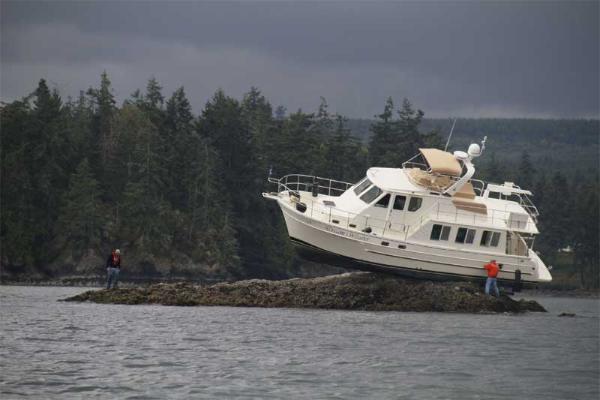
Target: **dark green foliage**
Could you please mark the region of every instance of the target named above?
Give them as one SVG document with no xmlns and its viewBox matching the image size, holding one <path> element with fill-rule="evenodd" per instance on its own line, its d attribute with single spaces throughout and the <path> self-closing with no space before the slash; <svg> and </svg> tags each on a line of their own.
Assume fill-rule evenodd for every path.
<svg viewBox="0 0 600 400">
<path fill-rule="evenodd" d="M 1 227 L 2 263 L 21 266 L 32 263 L 33 254 L 33 234 L 35 226 L 34 212 L 32 203 L 33 183 L 28 169 L 29 159 L 29 147 L 27 133 L 29 129 L 31 109 L 27 100 L 13 102 L 2 107 L 1 114 L 2 129 L 0 131 L 2 147 L 1 168 Z"/>
<path fill-rule="evenodd" d="M 329 139 L 326 147 L 327 151 L 325 159 L 325 165 L 324 170 L 329 176 L 341 181 L 354 182 L 363 177 L 367 168 L 367 152 L 357 139 L 352 136 L 350 130 L 345 127 L 346 119 L 341 116 L 337 116 L 335 123 L 336 124 L 334 133 Z"/>
<path fill-rule="evenodd" d="M 552 201 L 545 202 L 544 209 L 544 217 L 542 225 L 543 231 L 546 234 L 540 238 L 540 245 L 548 250 L 550 262 L 554 262 L 554 251 L 565 247 L 572 243 L 572 228 L 571 221 L 574 207 L 572 195 L 570 191 L 572 187 L 561 173 L 555 173 L 550 183 L 548 189 L 544 195 Z"/>
<path fill-rule="evenodd" d="M 100 88 L 96 89 L 92 88 L 88 89 L 88 95 L 92 103 L 92 107 L 94 112 L 93 117 L 94 120 L 92 126 L 94 129 L 94 143 L 97 147 L 96 152 L 99 153 L 99 160 L 93 161 L 101 161 L 103 166 L 111 159 L 114 142 L 114 134 L 113 130 L 114 122 L 114 118 L 116 111 L 114 95 L 112 93 L 111 83 L 105 70 L 101 76 Z"/>
<path fill-rule="evenodd" d="M 369 166 L 397 167 L 418 152 L 418 147 L 443 147 L 444 142 L 437 132 L 449 132 L 450 120 L 423 120 L 424 114 L 405 99 L 397 111 L 390 97 L 376 121 L 350 120 L 329 113 L 327 103 L 323 97 L 315 114 L 298 111 L 289 115 L 281 105 L 275 110 L 258 89 L 252 88 L 239 101 L 218 90 L 196 117 L 182 86 L 166 99 L 158 82 L 151 77 L 144 93 L 137 91 L 118 108 L 107 73 L 103 73 L 98 86 L 65 103 L 42 79 L 31 95 L 0 107 L 1 134 L 1 264 L 14 270 L 61 273 L 62 265 L 93 254 L 103 259 L 111 246 L 123 249 L 126 268 L 131 274 L 159 273 L 164 276 L 181 274 L 191 277 L 256 277 L 281 278 L 297 275 L 303 264 L 292 250 L 279 208 L 262 198 L 269 170 L 276 178 L 291 173 L 315 175 L 353 182 L 361 178 Z M 597 150 L 597 121 L 563 122 L 559 121 L 499 120 L 459 120 L 450 149 L 465 149 L 469 143 L 494 132 L 488 141 L 489 153 L 477 161 L 478 177 L 500 182 L 510 180 L 527 189 L 533 189 L 540 212 L 540 235 L 535 246 L 550 263 L 559 259 L 559 249 L 573 248 L 572 262 L 584 286 L 598 286 L 598 176 L 590 173 L 587 152 Z M 570 160 L 583 168 L 578 172 L 565 168 L 559 175 L 553 172 L 566 161 L 559 156 L 577 147 L 584 156 Z M 369 129 L 372 135 L 367 146 L 358 137 Z M 565 140 L 565 132 L 575 129 L 582 133 Z M 509 146 L 519 142 L 519 151 L 504 151 Z"/>
<path fill-rule="evenodd" d="M 79 165 L 74 173 L 70 176 L 69 187 L 63 198 L 63 203 L 58 224 L 62 234 L 73 249 L 78 249 L 99 248 L 101 237 L 101 230 L 104 222 L 102 205 L 100 199 L 100 195 L 99 184 L 93 175 L 87 159 L 84 159 Z"/>
<path fill-rule="evenodd" d="M 434 131 L 426 135 L 422 135 L 419 131 L 419 126 L 423 118 L 424 114 L 421 110 L 415 110 L 410 102 L 406 99 L 403 100 L 402 107 L 397 111 L 398 119 L 393 119 L 394 104 L 392 99 L 388 98 L 385 105 L 383 113 L 377 116 L 378 118 L 371 127 L 372 135 L 369 144 L 369 150 L 370 164 L 374 166 L 398 168 L 406 161 L 418 153 L 418 149 L 426 145 L 431 146 L 439 146 L 442 142 Z"/>
<path fill-rule="evenodd" d="M 573 238 L 574 264 L 580 275 L 580 282 L 584 287 L 593 288 L 598 288 L 600 285 L 600 245 L 599 232 L 598 225 L 600 218 L 599 212 L 600 211 L 598 178 L 585 183 L 578 193 L 578 199 L 575 210 Z"/>
<path fill-rule="evenodd" d="M 531 159 L 528 151 L 523 151 L 520 162 L 518 166 L 516 177 L 516 182 L 520 187 L 531 190 L 536 174 L 537 170 L 531 161 Z"/>
<path fill-rule="evenodd" d="M 377 116 L 378 119 L 371 125 L 370 130 L 372 134 L 369 144 L 369 157 L 371 165 L 384 166 L 383 162 L 388 151 L 388 145 L 394 141 L 395 128 L 393 120 L 392 121 L 394 106 L 391 96 L 386 101 L 383 113 Z"/>
<path fill-rule="evenodd" d="M 487 144 L 488 153 L 477 162 L 480 171 L 489 161 L 489 152 L 495 152 L 497 161 L 503 165 L 514 166 L 506 171 L 514 174 L 521 160 L 524 151 L 528 152 L 532 165 L 537 166 L 543 165 L 544 169 L 553 171 L 560 170 L 570 178 L 575 175 L 573 159 L 581 169 L 596 170 L 598 167 L 598 155 L 600 151 L 600 121 L 596 119 L 564 119 L 560 120 L 544 119 L 470 119 L 458 118 L 448 150 L 465 150 L 470 143 L 481 141 L 484 136 L 488 136 Z M 443 138 L 441 146 L 425 146 L 443 148 L 453 123 L 453 119 L 433 119 L 423 118 L 420 125 L 420 132 L 438 132 Z M 378 120 L 350 119 L 347 125 L 354 135 L 366 143 L 370 140 L 371 134 L 369 127 Z M 516 183 L 523 187 L 514 176 L 505 180 L 515 179 Z"/>
<path fill-rule="evenodd" d="M 495 151 L 487 154 L 488 160 L 486 163 L 482 163 L 482 167 L 478 173 L 478 178 L 483 179 L 488 182 L 493 183 L 502 183 L 509 178 L 507 176 L 501 169 L 501 167 L 498 162 Z"/>
</svg>

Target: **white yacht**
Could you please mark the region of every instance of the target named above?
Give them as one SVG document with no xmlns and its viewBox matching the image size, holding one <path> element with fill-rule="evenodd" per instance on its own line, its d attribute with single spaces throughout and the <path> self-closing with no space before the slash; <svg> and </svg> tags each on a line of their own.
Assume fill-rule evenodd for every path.
<svg viewBox="0 0 600 400">
<path fill-rule="evenodd" d="M 277 184 L 277 192 L 262 193 L 265 198 L 277 201 L 283 213 L 290 238 L 302 256 L 319 262 L 350 268 L 391 272 L 416 277 L 450 279 L 482 279 L 486 277 L 485 264 L 494 258 L 501 266 L 498 280 L 530 284 L 550 282 L 552 278 L 548 268 L 532 249 L 534 238 L 539 232 L 536 226 L 538 211 L 530 200 L 531 192 L 520 188 L 511 182 L 492 184 L 473 179 L 475 168 L 472 161 L 482 153 L 486 139 L 481 144 L 470 144 L 468 152 L 456 151 L 452 154 L 438 149 L 422 148 L 419 154 L 404 163 L 401 168 L 370 168 L 363 179 L 355 184 L 305 175 L 288 175 L 279 179 L 269 178 L 269 182 Z"/>
</svg>

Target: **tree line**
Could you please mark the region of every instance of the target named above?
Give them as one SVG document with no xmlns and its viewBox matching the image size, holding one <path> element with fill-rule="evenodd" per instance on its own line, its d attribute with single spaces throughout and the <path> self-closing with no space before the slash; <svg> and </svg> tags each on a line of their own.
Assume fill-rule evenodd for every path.
<svg viewBox="0 0 600 400">
<path fill-rule="evenodd" d="M 422 132 L 423 113 L 405 99 L 397 108 L 390 97 L 370 125 L 370 139 L 366 144 L 353 134 L 345 117 L 330 113 L 323 97 L 315 112 L 288 112 L 283 106 L 273 107 L 257 88 L 251 88 L 240 101 L 218 90 L 196 116 L 182 86 L 165 99 L 158 81 L 151 77 L 144 91 L 138 90 L 118 106 L 107 73 L 102 74 L 99 85 L 65 101 L 41 79 L 35 92 L 19 100 L 2 104 L 0 111 L 2 156 L 1 217 L 2 266 L 5 273 L 34 272 L 48 275 L 69 274 L 87 268 L 88 272 L 102 270 L 97 260 L 115 246 L 123 249 L 130 273 L 146 275 L 234 278 L 256 277 L 281 278 L 297 275 L 303 263 L 292 251 L 279 210 L 261 197 L 269 173 L 279 176 L 295 172 L 353 182 L 361 178 L 369 166 L 398 167 L 421 147 L 443 147 L 441 137 L 435 130 Z M 586 285 L 598 284 L 598 173 L 585 173 L 574 183 L 558 173 L 550 175 L 524 152 L 514 180 L 523 187 L 533 187 L 541 213 L 539 247 L 551 260 L 561 248 L 572 247 L 574 261 Z M 502 181 L 507 166 L 493 159 L 481 171 L 486 179 Z"/>
</svg>

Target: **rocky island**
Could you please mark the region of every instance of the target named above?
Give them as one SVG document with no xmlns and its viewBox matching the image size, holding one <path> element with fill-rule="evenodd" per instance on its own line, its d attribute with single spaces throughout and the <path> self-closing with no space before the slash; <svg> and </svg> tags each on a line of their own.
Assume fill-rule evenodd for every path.
<svg viewBox="0 0 600 400">
<path fill-rule="evenodd" d="M 280 281 L 260 280 L 255 279 L 230 283 L 221 283 L 205 286 L 186 283 L 160 284 L 143 287 L 87 291 L 81 294 L 65 299 L 65 301 L 123 304 L 158 304 L 176 306 L 199 306 L 279 307 L 381 311 L 452 312 L 476 313 L 481 312 L 509 312 L 518 313 L 528 311 L 543 312 L 547 311 L 535 301 L 521 300 L 517 301 L 503 295 L 499 298 L 486 296 L 477 284 L 461 282 L 438 282 L 405 280 L 383 274 L 357 272 L 307 279 L 298 278 Z"/>
</svg>

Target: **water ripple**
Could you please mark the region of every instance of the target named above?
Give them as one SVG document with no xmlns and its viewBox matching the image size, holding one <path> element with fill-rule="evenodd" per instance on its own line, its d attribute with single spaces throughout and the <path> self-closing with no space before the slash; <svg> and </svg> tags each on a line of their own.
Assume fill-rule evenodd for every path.
<svg viewBox="0 0 600 400">
<path fill-rule="evenodd" d="M 502 315 L 483 315 L 391 312 L 387 313 L 253 308 L 130 306 L 64 303 L 55 301 L 81 291 L 77 288 L 37 288 L 0 286 L 0 396 L 3 400 L 23 397 L 51 399 L 76 398 L 120 398 L 135 399 L 240 398 L 361 399 L 365 398 L 434 399 L 459 398 L 597 399 L 599 392 L 598 300 L 545 298 L 539 299 L 549 310 L 548 314 Z M 565 310 L 576 313 L 576 318 L 557 318 Z"/>
</svg>

